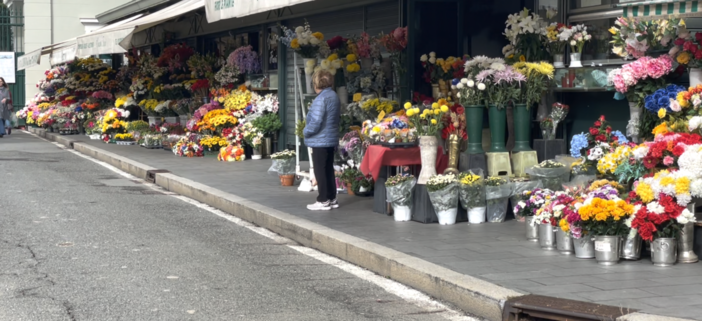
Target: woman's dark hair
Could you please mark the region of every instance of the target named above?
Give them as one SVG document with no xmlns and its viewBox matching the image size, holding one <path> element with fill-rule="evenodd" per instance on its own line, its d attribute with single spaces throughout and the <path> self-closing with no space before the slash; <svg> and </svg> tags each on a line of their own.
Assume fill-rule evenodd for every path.
<svg viewBox="0 0 702 321">
<path fill-rule="evenodd" d="M 8 88 L 8 84 L 7 83 L 3 77 L 0 77 L 0 81 L 1 79 L 3 83 L 2 87 Z"/>
</svg>

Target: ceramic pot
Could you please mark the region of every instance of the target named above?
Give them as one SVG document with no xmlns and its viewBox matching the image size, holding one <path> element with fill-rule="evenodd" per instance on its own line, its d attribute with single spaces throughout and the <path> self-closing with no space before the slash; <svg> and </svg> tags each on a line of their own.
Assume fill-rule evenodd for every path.
<svg viewBox="0 0 702 321">
<path fill-rule="evenodd" d="M 353 190 L 352 185 L 351 183 L 345 183 L 347 190 L 348 195 L 355 196 L 355 194 Z"/>
<path fill-rule="evenodd" d="M 279 177 L 281 181 L 281 185 L 284 186 L 293 186 L 294 182 L 294 174 L 287 174 L 285 175 L 279 175 Z"/>
<path fill-rule="evenodd" d="M 595 256 L 596 260 L 599 264 L 606 265 L 613 265 L 619 263 L 620 247 L 621 241 L 619 240 L 619 236 L 595 236 Z"/>
<path fill-rule="evenodd" d="M 419 175 L 417 184 L 423 185 L 433 176 L 437 174 L 435 169 L 436 165 L 436 160 L 438 148 L 438 139 L 434 136 L 419 136 L 419 142 L 420 152 L 422 164 L 421 171 Z"/>
<path fill-rule="evenodd" d="M 651 244 L 651 259 L 654 266 L 660 266 L 662 267 L 671 266 L 675 264 L 677 260 L 677 242 L 675 238 L 658 238 L 653 240 Z"/>
<path fill-rule="evenodd" d="M 306 93 L 309 94 L 314 94 L 315 92 L 312 83 L 312 74 L 307 74 L 305 71 L 305 77 Z M 303 58 L 304 65 L 303 66 L 306 70 L 308 65 L 309 67 L 310 65 L 314 66 L 318 63 L 316 58 Z"/>
</svg>

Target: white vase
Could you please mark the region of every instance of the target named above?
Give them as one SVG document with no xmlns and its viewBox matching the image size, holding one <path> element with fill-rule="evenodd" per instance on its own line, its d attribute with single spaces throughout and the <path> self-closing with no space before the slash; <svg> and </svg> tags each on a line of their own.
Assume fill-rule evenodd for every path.
<svg viewBox="0 0 702 321">
<path fill-rule="evenodd" d="M 552 57 L 554 57 L 554 62 L 553 66 L 556 68 L 563 68 L 565 67 L 564 62 L 564 55 L 562 54 L 556 54 Z"/>
<path fill-rule="evenodd" d="M 259 147 L 252 147 L 253 155 L 252 153 L 251 159 L 254 160 L 258 160 L 262 159 L 261 148 L 261 146 L 257 146 Z"/>
<path fill-rule="evenodd" d="M 476 207 L 478 208 L 474 208 L 468 209 L 468 219 L 470 224 L 480 224 L 485 222 L 486 220 L 486 207 Z"/>
<path fill-rule="evenodd" d="M 571 53 L 570 56 L 570 63 L 569 67 L 572 68 L 578 68 L 583 67 L 581 63 L 581 53 Z"/>
<path fill-rule="evenodd" d="M 457 213 L 457 208 L 451 208 L 451 209 L 440 211 L 436 213 L 438 218 L 439 224 L 444 225 L 452 225 L 456 223 Z"/>
<path fill-rule="evenodd" d="M 348 91 L 346 87 L 345 86 L 341 86 L 337 88 L 336 92 L 342 105 L 347 105 L 348 103 Z"/>
<path fill-rule="evenodd" d="M 314 94 L 315 92 L 312 83 L 312 74 L 309 74 L 305 73 L 305 77 L 306 93 L 309 94 Z M 315 58 L 303 58 L 304 66 L 305 67 L 309 65 L 316 65 L 317 63 L 317 59 Z M 313 61 L 314 62 L 309 62 L 309 61 Z"/>
<path fill-rule="evenodd" d="M 410 221 L 411 219 L 411 208 L 408 206 L 394 206 L 393 204 L 393 212 L 394 220 L 397 221 Z"/>
<path fill-rule="evenodd" d="M 627 136 L 631 137 L 631 140 L 636 143 L 640 143 L 639 140 L 638 126 L 640 117 L 641 108 L 639 108 L 635 102 L 629 102 L 630 119 L 627 128 Z"/>
<path fill-rule="evenodd" d="M 690 86 L 693 87 L 698 86 L 696 85 L 702 84 L 702 69 L 698 68 L 691 68 L 689 71 L 689 78 Z"/>
<path fill-rule="evenodd" d="M 436 160 L 438 148 L 438 139 L 434 136 L 420 136 L 419 141 L 420 152 L 422 164 L 421 171 L 419 175 L 417 184 L 425 185 L 430 178 L 436 175 Z"/>
</svg>

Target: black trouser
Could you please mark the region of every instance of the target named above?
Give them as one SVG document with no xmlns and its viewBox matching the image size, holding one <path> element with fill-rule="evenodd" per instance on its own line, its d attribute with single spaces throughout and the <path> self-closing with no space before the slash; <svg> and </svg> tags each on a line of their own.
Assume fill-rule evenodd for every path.
<svg viewBox="0 0 702 321">
<path fill-rule="evenodd" d="M 312 148 L 312 158 L 314 169 L 314 173 L 317 184 L 319 195 L 317 199 L 318 202 L 325 202 L 336 199 L 336 186 L 333 163 L 335 147 L 329 147 L 327 148 Z"/>
</svg>

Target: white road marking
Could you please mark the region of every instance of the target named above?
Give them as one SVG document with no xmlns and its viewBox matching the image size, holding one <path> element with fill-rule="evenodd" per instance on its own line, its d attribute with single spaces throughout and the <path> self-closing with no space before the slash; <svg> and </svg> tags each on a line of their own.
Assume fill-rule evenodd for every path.
<svg viewBox="0 0 702 321">
<path fill-rule="evenodd" d="M 293 241 L 269 230 L 252 224 L 208 205 L 187 197 L 170 192 L 157 185 L 145 181 L 121 170 L 109 164 L 80 153 L 55 142 L 51 142 L 41 137 L 25 131 L 26 133 L 48 142 L 52 143 L 60 148 L 104 167 L 128 179 L 137 181 L 149 188 L 175 198 L 216 215 L 274 241 L 282 244 L 307 256 L 336 267 L 359 278 L 382 288 L 387 292 L 400 298 L 428 312 L 438 312 L 434 314 L 452 321 L 476 321 L 480 319 L 468 316 L 453 309 L 421 292 L 394 281 L 378 275 L 370 271 L 344 261 L 311 248 L 298 245 Z M 177 279 L 177 276 L 168 276 L 167 279 Z"/>
</svg>

